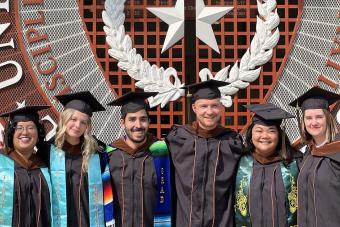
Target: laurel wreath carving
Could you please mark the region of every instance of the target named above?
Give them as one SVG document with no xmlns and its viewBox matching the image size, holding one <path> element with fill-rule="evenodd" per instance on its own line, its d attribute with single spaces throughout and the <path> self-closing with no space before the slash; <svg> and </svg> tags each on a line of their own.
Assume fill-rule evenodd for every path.
<svg viewBox="0 0 340 227">
<path fill-rule="evenodd" d="M 175 69 L 171 67 L 165 69 L 154 64 L 152 65 L 139 54 L 136 51 L 133 47 L 131 37 L 125 33 L 124 23 L 125 19 L 124 8 L 125 0 L 105 0 L 105 9 L 102 13 L 102 17 L 105 25 L 103 30 L 106 34 L 106 40 L 110 48 L 108 52 L 110 56 L 118 61 L 118 67 L 127 72 L 130 77 L 137 81 L 135 85 L 147 92 L 158 92 L 157 96 L 149 98 L 149 102 L 151 107 L 159 105 L 163 108 L 168 102 L 176 100 L 185 95 L 185 91 L 181 88 L 185 85 L 180 80 Z M 237 61 L 230 69 L 230 65 L 222 69 L 214 76 L 209 69 L 205 68 L 199 72 L 199 76 L 202 82 L 208 79 L 213 79 L 227 82 L 231 84 L 220 88 L 222 96 L 221 101 L 225 107 L 233 106 L 231 97 L 241 89 L 248 87 L 250 83 L 254 81 L 259 77 L 261 70 L 261 66 L 269 61 L 272 57 L 273 49 L 278 43 L 280 36 L 278 27 L 280 20 L 276 7 L 277 5 L 276 0 L 263 0 L 263 3 L 257 0 L 257 5 L 259 16 L 257 16 L 256 32 L 251 42 L 250 46 L 239 62 Z"/>
</svg>

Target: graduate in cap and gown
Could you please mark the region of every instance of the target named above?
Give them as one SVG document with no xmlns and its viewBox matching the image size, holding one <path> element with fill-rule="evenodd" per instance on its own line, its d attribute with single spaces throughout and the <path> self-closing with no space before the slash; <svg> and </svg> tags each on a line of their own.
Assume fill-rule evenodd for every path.
<svg viewBox="0 0 340 227">
<path fill-rule="evenodd" d="M 61 114 L 58 125 L 58 130 L 55 136 L 54 143 L 51 147 L 50 152 L 50 165 L 51 179 L 53 190 L 53 218 L 56 226 L 80 227 L 105 226 L 104 217 L 103 187 L 102 182 L 102 174 L 99 155 L 97 151 L 98 147 L 97 141 L 91 134 L 91 117 L 94 112 L 106 110 L 90 92 L 79 92 L 56 96 L 56 97 L 65 108 Z"/>
<path fill-rule="evenodd" d="M 298 227 L 321 227 L 340 226 L 340 140 L 335 120 L 330 112 L 329 106 L 340 99 L 340 95 L 317 87 L 313 87 L 295 100 L 289 104 L 302 111 L 302 117 L 300 123 L 301 137 L 302 143 L 307 145 L 302 166 L 300 172 L 298 180 Z"/>
<path fill-rule="evenodd" d="M 234 226 L 234 203 L 233 199 L 234 181 L 234 177 L 237 165 L 243 149 L 242 139 L 240 135 L 231 129 L 225 128 L 220 125 L 221 112 L 224 110 L 221 101 L 220 103 L 221 94 L 218 87 L 227 85 L 227 83 L 214 80 L 209 80 L 184 87 L 191 93 L 192 108 L 196 116 L 196 121 L 188 125 L 182 126 L 178 125 L 174 125 L 166 138 L 170 151 L 175 171 L 176 203 L 176 226 L 204 227 L 219 226 L 229 227 Z"/>
<path fill-rule="evenodd" d="M 252 117 L 252 122 L 248 127 L 245 134 L 246 153 L 240 160 L 236 177 L 235 200 L 235 218 L 236 226 L 271 227 L 285 227 L 296 226 L 297 222 L 297 179 L 299 170 L 298 166 L 302 159 L 302 153 L 293 149 L 285 132 L 280 126 L 284 119 L 293 118 L 294 116 L 271 103 L 264 104 L 254 104 L 244 106 L 256 114 Z"/>
<path fill-rule="evenodd" d="M 153 92 L 130 92 L 107 104 L 114 106 L 121 106 L 121 126 L 124 130 L 126 135 L 112 142 L 107 148 L 109 155 L 109 165 L 113 183 L 115 214 L 114 212 L 116 226 L 133 227 L 146 226 L 144 227 L 159 226 L 165 227 L 171 225 L 171 214 L 172 210 L 171 205 L 170 170 L 170 160 L 166 144 L 165 142 L 159 140 L 149 133 L 149 125 L 150 123 L 148 111 L 149 107 L 145 100 L 147 98 L 157 94 Z"/>
<path fill-rule="evenodd" d="M 5 128 L 5 150 L 0 151 L 0 226 L 7 227 L 15 226 L 24 227 L 48 227 L 53 226 L 51 216 L 50 177 L 46 163 L 43 158 L 48 151 L 48 147 L 45 142 L 45 131 L 43 126 L 39 121 L 38 111 L 49 108 L 48 106 L 24 106 L 7 113 L 1 114 L 0 117 L 8 117 L 9 121 Z"/>
</svg>

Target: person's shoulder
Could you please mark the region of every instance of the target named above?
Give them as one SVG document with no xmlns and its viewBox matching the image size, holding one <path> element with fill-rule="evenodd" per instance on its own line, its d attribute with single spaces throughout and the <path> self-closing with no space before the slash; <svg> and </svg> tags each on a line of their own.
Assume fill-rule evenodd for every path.
<svg viewBox="0 0 340 227">
<path fill-rule="evenodd" d="M 171 137 L 186 137 L 192 135 L 191 131 L 189 130 L 187 125 L 173 125 L 170 131 L 166 137 L 167 139 L 171 139 Z"/>
<path fill-rule="evenodd" d="M 300 150 L 294 149 L 292 148 L 290 152 L 291 152 L 291 162 L 295 162 L 297 165 L 299 169 L 300 169 L 303 163 L 304 157 L 304 152 L 303 154 Z"/>
<path fill-rule="evenodd" d="M 6 153 L 4 149 L 0 149 L 0 155 L 6 155 Z"/>
<path fill-rule="evenodd" d="M 8 155 L 6 151 L 4 149 L 0 149 L 0 157 L 7 160 L 7 159 L 11 159 Z"/>
<path fill-rule="evenodd" d="M 225 133 L 228 133 L 234 136 L 236 136 L 240 135 L 236 130 L 229 128 L 225 128 Z"/>
<path fill-rule="evenodd" d="M 51 139 L 46 140 L 46 143 L 50 145 L 54 144 L 55 142 L 55 137 L 54 136 L 50 138 Z"/>
<path fill-rule="evenodd" d="M 226 139 L 238 140 L 241 141 L 243 140 L 241 135 L 239 133 L 232 129 L 228 128 L 224 128 L 223 132 L 219 135 L 223 138 Z"/>
<path fill-rule="evenodd" d="M 225 141 L 229 144 L 231 151 L 234 155 L 236 160 L 238 160 L 239 159 L 241 155 L 245 154 L 245 151 L 243 143 L 243 139 L 241 135 L 232 129 L 226 128 L 225 132 L 222 134 L 221 139 Z"/>
<path fill-rule="evenodd" d="M 335 141 L 340 141 L 340 133 L 337 133 L 335 136 L 334 142 Z"/>
<path fill-rule="evenodd" d="M 14 161 L 7 153 L 4 149 L 0 149 L 0 158 L 3 165 L 4 163 L 2 162 L 9 163 L 14 163 Z M 4 166 L 0 166 L 0 168 L 2 168 L 6 166 L 6 165 Z"/>
<path fill-rule="evenodd" d="M 292 150 L 290 151 L 292 155 L 292 158 L 295 159 L 302 159 L 304 154 L 299 150 L 294 149 L 290 149 Z"/>
<path fill-rule="evenodd" d="M 94 135 L 92 135 L 93 139 L 96 141 L 97 145 L 96 153 L 105 153 L 106 149 L 106 145 L 103 141 L 99 139 Z"/>
<path fill-rule="evenodd" d="M 183 125 L 179 125 L 176 124 L 172 125 L 172 126 L 170 130 L 169 134 L 172 133 L 174 133 L 180 131 L 185 130 L 185 127 L 187 126 Z"/>
</svg>

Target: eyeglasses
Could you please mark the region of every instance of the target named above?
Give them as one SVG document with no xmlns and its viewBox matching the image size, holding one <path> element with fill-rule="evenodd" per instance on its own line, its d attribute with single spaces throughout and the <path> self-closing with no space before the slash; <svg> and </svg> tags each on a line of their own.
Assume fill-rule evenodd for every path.
<svg viewBox="0 0 340 227">
<path fill-rule="evenodd" d="M 15 129 L 16 132 L 21 133 L 25 130 L 28 132 L 33 132 L 37 129 L 36 126 L 29 126 L 23 127 L 25 126 L 16 126 Z"/>
</svg>

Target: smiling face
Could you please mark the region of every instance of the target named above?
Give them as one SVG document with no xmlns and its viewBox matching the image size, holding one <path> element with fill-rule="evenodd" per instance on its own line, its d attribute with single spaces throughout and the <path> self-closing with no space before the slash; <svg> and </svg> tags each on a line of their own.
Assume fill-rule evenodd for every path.
<svg viewBox="0 0 340 227">
<path fill-rule="evenodd" d="M 26 122 L 18 122 L 15 128 L 14 134 L 13 137 L 13 145 L 15 150 L 21 153 L 24 153 L 33 152 L 34 146 L 37 144 L 38 140 L 38 131 L 36 126 L 34 122 L 32 121 L 28 121 Z"/>
<path fill-rule="evenodd" d="M 127 113 L 125 117 L 122 121 L 122 128 L 124 129 L 127 136 L 127 142 L 131 147 L 135 147 L 145 142 L 148 130 L 149 130 L 149 119 L 147 113 L 145 109 L 143 109 L 139 111 L 134 113 Z"/>
<path fill-rule="evenodd" d="M 327 124 L 326 116 L 322 109 L 308 109 L 304 111 L 304 117 L 303 119 L 306 131 L 313 137 L 314 141 L 317 141 L 322 142 L 326 140 L 326 136 Z"/>
<path fill-rule="evenodd" d="M 222 105 L 219 99 L 198 99 L 200 100 L 196 100 L 192 107 L 196 115 L 196 120 L 201 128 L 207 130 L 211 130 L 215 128 L 216 128 L 219 123 L 220 117 L 221 117 Z"/>
<path fill-rule="evenodd" d="M 72 144 L 76 144 L 75 143 L 80 141 L 80 137 L 83 135 L 88 127 L 89 122 L 90 118 L 87 114 L 75 110 L 72 115 L 68 121 L 66 121 L 66 140 Z"/>
<path fill-rule="evenodd" d="M 253 126 L 252 133 L 252 141 L 255 148 L 255 151 L 263 156 L 268 156 L 274 153 L 279 141 L 279 133 L 277 127 L 273 125 L 274 126 L 266 126 L 257 124 Z"/>
</svg>

